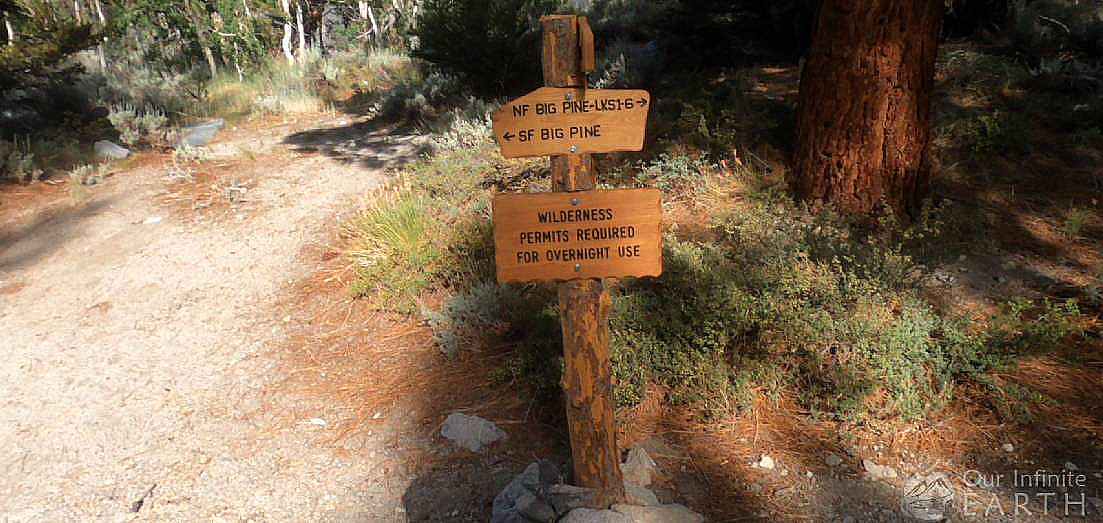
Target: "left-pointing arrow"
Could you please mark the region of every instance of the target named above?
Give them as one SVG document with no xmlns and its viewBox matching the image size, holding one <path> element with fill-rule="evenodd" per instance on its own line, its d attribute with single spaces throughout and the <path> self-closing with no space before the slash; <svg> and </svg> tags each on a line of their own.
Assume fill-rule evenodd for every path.
<svg viewBox="0 0 1103 523">
<path fill-rule="evenodd" d="M 503 136 L 503 138 L 507 141 L 511 141 L 514 136 L 516 136 L 514 134 L 510 132 L 506 132 Z"/>
</svg>

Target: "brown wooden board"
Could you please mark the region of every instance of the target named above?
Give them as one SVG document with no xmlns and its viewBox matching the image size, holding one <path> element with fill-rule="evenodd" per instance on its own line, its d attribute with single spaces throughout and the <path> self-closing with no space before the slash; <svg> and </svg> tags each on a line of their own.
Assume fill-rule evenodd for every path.
<svg viewBox="0 0 1103 523">
<path fill-rule="evenodd" d="M 591 278 L 659 276 L 662 271 L 661 226 L 661 192 L 656 189 L 619 189 L 558 193 L 496 194 L 492 203 L 497 277 L 499 282 L 556 281 Z"/>
<path fill-rule="evenodd" d="M 646 91 L 543 87 L 506 104 L 493 115 L 493 128 L 503 156 L 507 158 L 642 150 L 647 116 L 650 105 L 650 94 Z"/>
</svg>

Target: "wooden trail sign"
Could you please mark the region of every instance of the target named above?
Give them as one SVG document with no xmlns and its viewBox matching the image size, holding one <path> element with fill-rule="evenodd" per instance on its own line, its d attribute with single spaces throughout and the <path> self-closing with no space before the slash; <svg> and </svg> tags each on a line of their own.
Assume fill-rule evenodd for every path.
<svg viewBox="0 0 1103 523">
<path fill-rule="evenodd" d="M 642 149 L 650 95 L 640 90 L 585 90 L 586 74 L 594 69 L 594 39 L 585 16 L 557 15 L 542 18 L 544 87 L 506 105 L 494 115 L 494 130 L 504 157 L 551 155 L 552 193 L 496 195 L 492 203 L 498 280 L 502 282 L 544 280 L 557 280 L 564 357 L 562 377 L 575 483 L 594 490 L 593 508 L 607 508 L 626 499 L 616 438 L 616 422 L 608 321 L 611 298 L 604 277 L 657 276 L 661 273 L 661 193 L 654 189 L 598 191 L 591 153 L 638 150 Z"/>
<path fill-rule="evenodd" d="M 500 194 L 495 196 L 492 203 L 497 277 L 499 282 L 519 282 L 545 280 L 562 281 L 582 278 L 658 276 L 662 270 L 661 233 L 661 193 L 656 189 L 626 189 L 576 192 L 513 194 Z"/>
<path fill-rule="evenodd" d="M 646 91 L 543 87 L 506 104 L 493 115 L 493 128 L 503 156 L 509 158 L 517 157 L 631 151 L 642 150 L 647 116 L 650 105 L 650 94 Z"/>
</svg>

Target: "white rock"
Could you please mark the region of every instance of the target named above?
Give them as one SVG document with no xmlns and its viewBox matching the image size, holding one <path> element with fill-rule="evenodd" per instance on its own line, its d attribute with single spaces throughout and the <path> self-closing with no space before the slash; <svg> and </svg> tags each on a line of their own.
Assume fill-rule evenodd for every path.
<svg viewBox="0 0 1103 523">
<path fill-rule="evenodd" d="M 621 513 L 611 510 L 597 510 L 586 508 L 576 508 L 568 513 L 566 516 L 559 520 L 559 523 L 638 523 Z"/>
<path fill-rule="evenodd" d="M 159 216 L 153 216 L 145 219 L 142 223 L 144 225 L 149 225 L 156 224 L 162 221 L 163 218 Z"/>
<path fill-rule="evenodd" d="M 840 465 L 843 461 L 841 457 L 833 453 L 829 453 L 824 457 L 824 461 L 828 466 L 833 467 Z"/>
<path fill-rule="evenodd" d="M 1006 443 L 1001 446 L 1004 451 L 1009 453 L 1014 452 L 1014 445 L 1010 443 Z"/>
<path fill-rule="evenodd" d="M 627 516 L 628 520 L 637 523 L 701 523 L 705 520 L 703 516 L 680 504 L 671 504 L 645 507 L 629 505 L 616 504 L 611 508 L 615 511 Z"/>
<path fill-rule="evenodd" d="M 775 462 L 773 458 L 768 455 L 763 454 L 758 462 L 755 463 L 756 466 L 766 469 L 771 470 L 775 468 Z"/>
<path fill-rule="evenodd" d="M 104 140 L 94 142 L 93 147 L 97 156 L 116 160 L 128 158 L 130 152 L 129 150 L 112 142 Z"/>
<path fill-rule="evenodd" d="M 451 413 L 440 428 L 442 436 L 452 441 L 459 446 L 474 452 L 481 450 L 483 446 L 504 438 L 508 435 L 493 423 L 483 418 L 476 416 L 471 416 L 460 413 Z"/>
<path fill-rule="evenodd" d="M 625 483 L 632 483 L 643 486 L 647 486 L 651 484 L 652 478 L 657 466 L 656 462 L 651 458 L 643 448 L 638 447 L 629 450 L 625 460 L 620 466 Z"/>
<path fill-rule="evenodd" d="M 1065 470 L 1074 471 L 1078 470 L 1078 466 L 1071 462 L 1066 462 L 1064 465 Z"/>
<path fill-rule="evenodd" d="M 897 471 L 891 467 L 879 465 L 871 460 L 867 459 L 863 459 L 863 465 L 870 479 L 879 480 L 897 478 Z"/>
<path fill-rule="evenodd" d="M 657 506 L 661 504 L 656 495 L 649 489 L 643 486 L 632 483 L 625 482 L 626 502 L 631 505 L 648 506 Z"/>
</svg>

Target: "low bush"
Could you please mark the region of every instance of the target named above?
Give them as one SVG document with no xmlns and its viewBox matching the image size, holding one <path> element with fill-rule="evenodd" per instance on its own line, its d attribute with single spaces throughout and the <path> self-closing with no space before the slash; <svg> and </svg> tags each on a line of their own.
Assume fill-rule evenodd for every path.
<svg viewBox="0 0 1103 523">
<path fill-rule="evenodd" d="M 703 211 L 683 233 L 675 226 L 664 238 L 664 273 L 660 278 L 626 280 L 612 291 L 611 336 L 618 405 L 627 406 L 640 401 L 648 383 L 659 383 L 671 391 L 671 400 L 713 418 L 750 406 L 756 394 L 795 391 L 804 406 L 814 412 L 851 419 L 872 415 L 916 418 L 941 408 L 962 380 L 984 380 L 987 372 L 1027 355 L 1056 352 L 1075 327 L 1076 304 L 1014 300 L 985 322 L 940 315 L 919 294 L 928 268 L 916 261 L 915 255 L 934 265 L 925 246 L 946 234 L 940 209 L 928 209 L 923 220 L 906 228 L 888 218 L 874 231 L 852 224 L 827 209 L 796 206 L 777 185 L 746 169 L 724 177 L 703 158 L 668 155 L 620 173 L 624 185 L 662 185 L 672 198 Z M 443 351 L 451 355 L 494 338 L 512 341 L 518 349 L 495 374 L 498 378 L 550 393 L 556 391 L 561 361 L 554 285 L 503 287 L 493 281 L 493 248 L 485 187 L 501 184 L 522 191 L 544 186 L 533 162 L 512 165 L 493 154 L 488 142 L 474 147 L 446 148 L 402 173 L 406 196 L 393 212 L 425 218 L 429 245 L 408 245 L 407 265 L 395 265 L 383 273 L 362 271 L 360 289 L 387 300 L 404 293 L 410 311 L 418 290 L 442 292 L 447 296 L 439 310 L 421 309 Z"/>
<path fill-rule="evenodd" d="M 43 172 L 35 163 L 35 154 L 31 152 L 29 138 L 22 143 L 17 138 L 13 141 L 0 140 L 0 178 L 18 182 L 35 182 L 42 176 Z"/>
<path fill-rule="evenodd" d="M 114 128 L 118 131 L 120 139 L 123 143 L 133 147 L 142 143 L 148 143 L 154 137 L 155 133 L 165 125 L 167 118 L 165 114 L 156 109 L 136 109 L 131 105 L 112 106 L 109 112 L 108 119 Z"/>
</svg>

